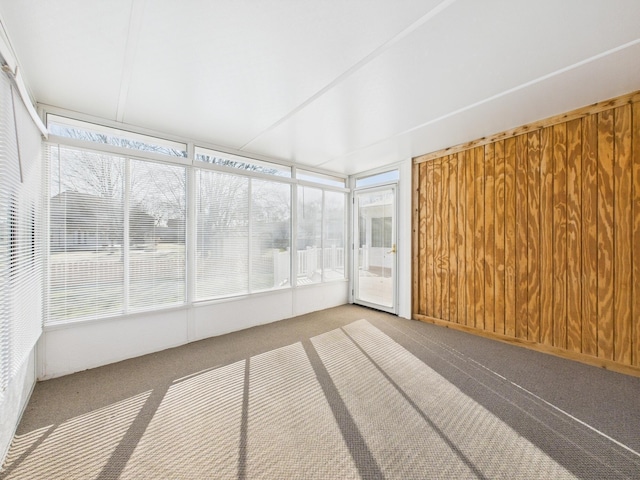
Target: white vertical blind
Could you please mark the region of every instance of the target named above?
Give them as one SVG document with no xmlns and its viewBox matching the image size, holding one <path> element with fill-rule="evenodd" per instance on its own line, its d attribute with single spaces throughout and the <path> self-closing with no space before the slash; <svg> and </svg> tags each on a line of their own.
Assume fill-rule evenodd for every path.
<svg viewBox="0 0 640 480">
<path fill-rule="evenodd" d="M 26 360 L 41 332 L 42 316 L 43 267 L 41 230 L 42 224 L 42 170 L 40 158 L 41 137 L 39 131 L 31 119 L 27 109 L 6 75 L 0 73 L 0 400 L 10 381 Z"/>
</svg>

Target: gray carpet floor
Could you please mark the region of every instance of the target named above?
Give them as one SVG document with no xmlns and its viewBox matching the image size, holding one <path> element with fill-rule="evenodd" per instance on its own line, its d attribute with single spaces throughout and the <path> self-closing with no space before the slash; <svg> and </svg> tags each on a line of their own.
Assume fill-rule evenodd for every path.
<svg viewBox="0 0 640 480">
<path fill-rule="evenodd" d="M 404 319 L 357 306 L 348 305 L 230 334 L 37 384 L 0 474 L 0 479 L 396 479 L 465 478 L 546 479 L 640 479 L 640 379 L 561 359 L 453 330 Z"/>
</svg>

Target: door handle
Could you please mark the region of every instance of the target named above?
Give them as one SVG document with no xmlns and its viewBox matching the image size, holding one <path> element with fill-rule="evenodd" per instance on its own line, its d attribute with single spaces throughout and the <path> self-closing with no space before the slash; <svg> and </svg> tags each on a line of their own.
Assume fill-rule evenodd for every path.
<svg viewBox="0 0 640 480">
<path fill-rule="evenodd" d="M 392 247 L 392 249 L 386 253 L 396 253 L 397 249 L 396 251 L 396 244 L 393 244 Z"/>
</svg>

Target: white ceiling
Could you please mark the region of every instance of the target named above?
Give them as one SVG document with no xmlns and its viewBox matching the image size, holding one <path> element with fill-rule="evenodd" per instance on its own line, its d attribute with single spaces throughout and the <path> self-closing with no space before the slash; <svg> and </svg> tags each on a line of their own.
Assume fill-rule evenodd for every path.
<svg viewBox="0 0 640 480">
<path fill-rule="evenodd" d="M 640 0 L 207 0 L 0 0 L 0 19 L 11 42 L 30 93 L 37 102 L 232 149 L 348 174 L 360 172 L 447 147 L 640 89 Z"/>
</svg>

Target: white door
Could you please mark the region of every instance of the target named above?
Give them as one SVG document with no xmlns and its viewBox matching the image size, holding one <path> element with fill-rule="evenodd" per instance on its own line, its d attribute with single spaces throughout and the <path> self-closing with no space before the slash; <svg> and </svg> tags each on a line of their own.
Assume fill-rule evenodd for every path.
<svg viewBox="0 0 640 480">
<path fill-rule="evenodd" d="M 397 283 L 396 247 L 397 243 L 396 234 L 396 187 L 395 185 L 354 191 L 355 222 L 354 235 L 354 303 L 367 306 L 392 313 L 396 313 Z"/>
</svg>

